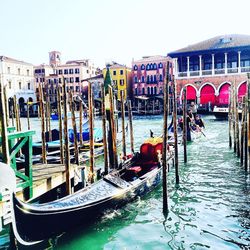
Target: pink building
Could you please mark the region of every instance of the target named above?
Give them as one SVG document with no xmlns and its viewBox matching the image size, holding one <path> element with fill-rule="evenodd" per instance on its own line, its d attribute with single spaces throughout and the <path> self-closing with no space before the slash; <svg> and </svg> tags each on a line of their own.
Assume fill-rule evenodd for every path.
<svg viewBox="0 0 250 250">
<path fill-rule="evenodd" d="M 166 64 L 169 60 L 170 64 L 171 74 L 172 70 L 172 62 L 170 58 L 165 56 L 148 56 L 138 60 L 132 62 L 132 85 L 133 93 L 134 97 L 141 96 L 152 97 L 159 96 L 163 96 L 163 84 L 165 76 Z"/>
</svg>

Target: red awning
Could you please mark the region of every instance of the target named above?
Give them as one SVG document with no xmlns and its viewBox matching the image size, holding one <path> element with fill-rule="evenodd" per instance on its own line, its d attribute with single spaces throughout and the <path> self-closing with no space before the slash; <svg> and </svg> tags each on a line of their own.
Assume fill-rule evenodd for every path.
<svg viewBox="0 0 250 250">
<path fill-rule="evenodd" d="M 246 82 L 245 82 L 241 84 L 238 90 L 238 100 L 241 101 L 242 101 L 242 97 L 246 94 L 247 88 Z"/>
<path fill-rule="evenodd" d="M 192 86 L 188 85 L 187 87 L 186 96 L 187 100 L 195 100 L 196 98 L 196 89 Z M 182 95 L 182 100 L 183 98 L 183 93 Z"/>
<path fill-rule="evenodd" d="M 220 105 L 224 105 L 229 103 L 229 91 L 230 85 L 229 83 L 225 83 L 220 89 L 218 99 L 218 104 Z"/>
<path fill-rule="evenodd" d="M 206 86 L 202 87 L 200 95 L 200 103 L 202 104 L 206 104 L 210 102 L 211 104 L 215 104 L 215 92 L 214 88 L 210 85 L 204 85 Z"/>
</svg>

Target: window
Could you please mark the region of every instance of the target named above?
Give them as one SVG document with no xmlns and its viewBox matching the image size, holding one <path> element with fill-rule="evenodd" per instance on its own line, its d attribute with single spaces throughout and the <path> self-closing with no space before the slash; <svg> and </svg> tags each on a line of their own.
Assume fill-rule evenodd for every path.
<svg viewBox="0 0 250 250">
<path fill-rule="evenodd" d="M 22 74 L 21 73 L 21 71 L 19 67 L 18 69 L 18 75 Z"/>
<path fill-rule="evenodd" d="M 59 79 L 59 83 L 62 83 L 62 79 L 60 77 Z"/>
<path fill-rule="evenodd" d="M 76 86 L 76 92 L 79 92 L 80 88 L 79 86 Z"/>
<path fill-rule="evenodd" d="M 154 87 L 154 94 L 157 95 L 157 87 Z"/>
<path fill-rule="evenodd" d="M 147 63 L 146 70 L 150 70 L 150 65 L 148 64 Z"/>
<path fill-rule="evenodd" d="M 154 83 L 156 83 L 157 82 L 156 75 L 154 75 Z"/>
<path fill-rule="evenodd" d="M 145 65 L 143 63 L 141 66 L 141 70 L 145 70 Z"/>
<path fill-rule="evenodd" d="M 79 77 L 76 77 L 75 80 L 75 82 L 79 83 L 80 81 Z"/>
<path fill-rule="evenodd" d="M 135 71 L 138 70 L 138 66 L 136 65 L 134 65 L 134 69 Z"/>
<path fill-rule="evenodd" d="M 161 68 L 163 68 L 163 64 L 161 63 L 159 63 L 158 67 Z"/>
<path fill-rule="evenodd" d="M 120 86 L 124 86 L 124 79 L 120 79 Z"/>
<path fill-rule="evenodd" d="M 147 90 L 147 94 L 150 95 L 150 87 L 148 87 Z"/>
<path fill-rule="evenodd" d="M 89 70 L 86 70 L 87 75 L 89 72 Z"/>
<path fill-rule="evenodd" d="M 39 79 L 40 78 L 36 78 L 36 82 L 38 83 Z"/>
<path fill-rule="evenodd" d="M 27 70 L 27 76 L 29 76 L 29 72 L 30 73 L 28 69 Z"/>
<path fill-rule="evenodd" d="M 117 80 L 113 80 L 113 83 L 116 88 L 117 86 Z"/>
<path fill-rule="evenodd" d="M 31 88 L 31 84 L 29 82 L 28 84 L 28 90 L 32 89 Z"/>
<path fill-rule="evenodd" d="M 137 97 L 138 92 L 137 88 L 135 88 L 135 94 Z"/>
<path fill-rule="evenodd" d="M 145 81 L 145 77 L 143 75 L 141 78 L 141 82 L 144 83 Z"/>
<path fill-rule="evenodd" d="M 70 83 L 73 83 L 74 81 L 74 77 L 70 77 Z"/>
<path fill-rule="evenodd" d="M 22 87 L 22 85 L 20 81 L 19 83 L 19 89 L 23 88 Z"/>
<path fill-rule="evenodd" d="M 74 73 L 73 69 L 69 69 L 69 74 L 73 74 Z"/>
<path fill-rule="evenodd" d="M 45 69 L 41 69 L 41 73 L 45 73 Z"/>
<path fill-rule="evenodd" d="M 66 92 L 70 91 L 69 90 L 69 87 L 67 85 L 66 87 Z"/>
<path fill-rule="evenodd" d="M 157 69 L 157 64 L 155 62 L 153 65 L 153 69 Z"/>
<path fill-rule="evenodd" d="M 73 91 L 74 91 L 74 87 L 72 86 L 70 86 L 70 90 Z"/>
<path fill-rule="evenodd" d="M 153 83 L 153 75 L 151 75 L 150 78 L 150 82 Z"/>
<path fill-rule="evenodd" d="M 150 83 L 150 78 L 148 74 L 147 77 L 147 83 Z"/>
<path fill-rule="evenodd" d="M 142 89 L 142 95 L 146 94 L 145 93 L 145 89 L 143 87 Z"/>
<path fill-rule="evenodd" d="M 8 70 L 8 74 L 10 74 L 10 67 L 8 67 L 7 70 Z"/>
<path fill-rule="evenodd" d="M 60 69 L 59 68 L 58 74 L 61 75 L 62 74 L 62 70 Z"/>
<path fill-rule="evenodd" d="M 68 69 L 64 69 L 64 74 L 68 74 Z"/>
<path fill-rule="evenodd" d="M 55 77 L 54 79 L 54 83 L 56 84 L 57 83 L 57 79 Z"/>
<path fill-rule="evenodd" d="M 163 76 L 164 75 L 160 74 L 159 79 L 159 81 L 163 81 Z"/>
<path fill-rule="evenodd" d="M 120 75 L 123 75 L 123 70 L 120 70 Z"/>
<path fill-rule="evenodd" d="M 79 68 L 75 68 L 75 74 L 79 74 L 80 73 L 80 69 Z"/>
<path fill-rule="evenodd" d="M 11 89 L 11 81 L 9 81 L 9 89 Z"/>
<path fill-rule="evenodd" d="M 116 75 L 116 71 L 114 69 L 113 73 L 114 77 Z"/>
<path fill-rule="evenodd" d="M 154 67 L 152 63 L 151 62 L 150 66 L 151 71 Z"/>
<path fill-rule="evenodd" d="M 136 75 L 134 78 L 134 82 L 137 83 L 138 81 L 138 79 Z"/>
</svg>

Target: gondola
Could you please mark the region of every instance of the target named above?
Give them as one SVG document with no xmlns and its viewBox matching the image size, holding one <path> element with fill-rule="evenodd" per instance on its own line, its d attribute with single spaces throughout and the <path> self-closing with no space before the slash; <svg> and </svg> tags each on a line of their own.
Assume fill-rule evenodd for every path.
<svg viewBox="0 0 250 250">
<path fill-rule="evenodd" d="M 100 180 L 89 186 L 73 194 L 54 201 L 42 204 L 29 204 L 21 201 L 13 194 L 13 230 L 16 235 L 17 239 L 21 239 L 24 242 L 31 242 L 43 240 L 57 235 L 68 230 L 77 224 L 85 224 L 92 218 L 96 218 L 100 216 L 108 209 L 115 209 L 138 197 L 143 195 L 151 191 L 160 183 L 162 176 L 162 166 L 159 160 L 162 149 L 162 138 L 150 138 L 141 145 L 140 152 L 126 160 L 121 164 L 119 169 L 114 169 Z"/>
</svg>

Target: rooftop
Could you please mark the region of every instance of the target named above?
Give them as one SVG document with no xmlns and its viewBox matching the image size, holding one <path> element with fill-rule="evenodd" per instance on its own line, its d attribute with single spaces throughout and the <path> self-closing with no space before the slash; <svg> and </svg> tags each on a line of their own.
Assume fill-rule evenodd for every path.
<svg viewBox="0 0 250 250">
<path fill-rule="evenodd" d="M 229 35 L 225 35 L 217 36 L 213 38 L 197 43 L 169 53 L 168 55 L 172 56 L 175 54 L 190 52 L 201 51 L 214 50 L 230 48 L 239 47 L 250 46 L 250 35 L 230 34 Z"/>
<path fill-rule="evenodd" d="M 142 57 L 142 59 L 134 61 L 133 64 L 138 64 L 150 62 L 159 61 L 165 61 L 169 59 L 169 57 L 165 56 L 157 55 L 153 55 L 155 56 L 146 56 Z"/>
<path fill-rule="evenodd" d="M 0 56 L 0 61 L 12 62 L 15 63 L 24 64 L 28 65 L 33 66 L 33 64 L 22 61 L 8 57 L 4 56 Z"/>
</svg>

